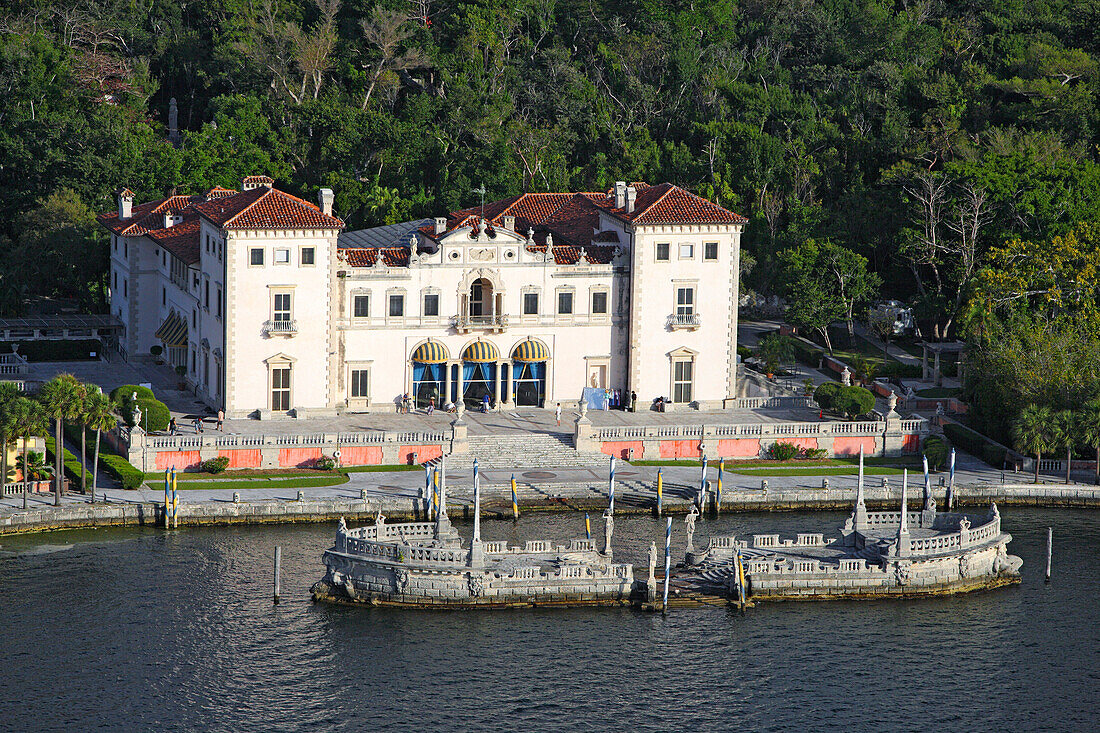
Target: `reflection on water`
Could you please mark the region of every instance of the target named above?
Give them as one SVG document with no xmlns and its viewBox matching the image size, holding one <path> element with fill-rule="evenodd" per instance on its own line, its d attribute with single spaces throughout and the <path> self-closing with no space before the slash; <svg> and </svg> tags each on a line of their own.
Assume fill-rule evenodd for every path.
<svg viewBox="0 0 1100 733">
<path fill-rule="evenodd" d="M 320 554 L 330 541 L 334 525 L 176 530 L 99 530 L 0 539 L 0 604 L 4 626 L 0 658 L 0 729 L 33 730 L 490 730 L 729 730 L 976 730 L 1093 729 L 1100 667 L 1100 612 L 1095 601 L 1100 567 L 1100 515 L 1083 512 L 1009 510 L 1004 513 L 1005 527 L 1015 538 L 1010 551 L 1025 558 L 1023 585 L 983 594 L 906 603 L 898 601 L 771 604 L 751 609 L 743 616 L 722 608 L 677 611 L 665 617 L 623 609 L 525 610 L 490 612 L 417 612 L 313 605 L 307 589 L 321 574 Z M 739 514 L 698 523 L 698 540 L 711 533 L 823 531 L 830 537 L 844 518 L 839 514 Z M 557 514 L 482 524 L 487 540 L 583 537 L 583 515 Z M 616 558 L 644 565 L 648 543 L 663 537 L 661 522 L 646 517 L 616 520 Z M 282 604 L 270 603 L 274 545 L 283 546 Z M 1042 583 L 1047 525 L 1055 526 L 1054 583 Z M 678 555 L 682 558 L 683 524 L 674 524 Z M 593 515 L 593 534 L 602 535 L 602 523 Z"/>
</svg>

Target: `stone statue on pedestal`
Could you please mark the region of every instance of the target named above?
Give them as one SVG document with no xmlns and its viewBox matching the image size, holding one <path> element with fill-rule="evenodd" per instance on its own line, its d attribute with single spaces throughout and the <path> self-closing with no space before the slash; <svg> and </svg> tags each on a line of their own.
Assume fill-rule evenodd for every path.
<svg viewBox="0 0 1100 733">
<path fill-rule="evenodd" d="M 689 553 L 694 551 L 693 540 L 695 529 L 696 520 L 699 515 L 699 513 L 696 507 L 692 506 L 691 510 L 685 520 L 687 536 L 687 545 L 686 549 Z"/>
<path fill-rule="evenodd" d="M 377 511 L 375 519 L 375 525 L 379 527 L 383 526 L 385 523 L 385 517 L 382 512 L 380 507 Z"/>
<path fill-rule="evenodd" d="M 648 578 L 648 582 L 651 586 L 655 581 L 655 572 L 658 556 L 658 551 L 655 542 L 651 542 L 651 545 L 649 549 L 648 560 L 648 567 L 649 571 Z"/>
<path fill-rule="evenodd" d="M 846 365 L 840 375 L 843 386 L 851 386 L 851 381 L 852 373 Z"/>
</svg>

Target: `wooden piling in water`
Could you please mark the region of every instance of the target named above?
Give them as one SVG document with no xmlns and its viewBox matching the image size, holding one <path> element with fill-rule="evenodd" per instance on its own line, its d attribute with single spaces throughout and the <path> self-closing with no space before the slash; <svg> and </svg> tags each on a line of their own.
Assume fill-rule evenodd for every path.
<svg viewBox="0 0 1100 733">
<path fill-rule="evenodd" d="M 1045 581 L 1049 583 L 1051 576 L 1052 554 L 1052 528 L 1048 526 L 1047 547 L 1047 559 L 1045 577 Z"/>
<path fill-rule="evenodd" d="M 273 596 L 273 601 L 276 605 L 280 599 L 280 577 L 281 555 L 281 546 L 275 546 L 274 563 Z"/>
</svg>

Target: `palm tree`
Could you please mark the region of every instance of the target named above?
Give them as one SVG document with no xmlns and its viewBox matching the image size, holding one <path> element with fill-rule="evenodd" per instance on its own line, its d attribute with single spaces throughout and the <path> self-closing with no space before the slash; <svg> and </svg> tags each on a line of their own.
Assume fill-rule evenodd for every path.
<svg viewBox="0 0 1100 733">
<path fill-rule="evenodd" d="M 1083 442 L 1095 448 L 1097 461 L 1095 483 L 1100 486 L 1100 398 L 1087 401 L 1077 413 L 1078 419 L 1078 428 Z"/>
<path fill-rule="evenodd" d="M 8 446 L 11 441 L 12 432 L 9 411 L 9 406 L 23 394 L 12 382 L 2 382 L 0 386 L 0 444 L 2 448 L 0 452 L 0 483 L 6 483 L 8 479 L 9 468 L 8 463 Z"/>
<path fill-rule="evenodd" d="M 1066 484 L 1071 483 L 1071 467 L 1072 451 L 1077 439 L 1076 430 L 1076 419 L 1074 414 L 1071 410 L 1066 409 L 1054 413 L 1051 429 L 1054 446 L 1066 448 Z"/>
<path fill-rule="evenodd" d="M 31 436 L 44 434 L 46 430 L 46 419 L 41 406 L 37 401 L 24 397 L 20 397 L 11 403 L 7 408 L 6 412 L 11 422 L 12 434 L 23 438 L 23 480 L 24 484 L 23 501 L 23 508 L 27 510 L 27 483 L 29 479 L 27 448 L 27 444 Z"/>
<path fill-rule="evenodd" d="M 55 473 L 54 477 L 55 493 L 55 506 L 60 506 L 63 480 L 63 460 L 64 452 L 63 423 L 74 421 L 79 414 L 86 388 L 72 374 L 59 374 L 41 387 L 38 396 L 45 413 L 54 423 L 55 451 Z"/>
<path fill-rule="evenodd" d="M 82 385 L 84 390 L 76 419 L 80 426 L 81 489 L 86 494 L 88 490 L 86 471 L 86 437 L 89 424 L 89 411 L 91 407 L 90 402 L 95 395 L 101 394 L 99 388 L 93 385 Z"/>
<path fill-rule="evenodd" d="M 1025 454 L 1035 454 L 1035 475 L 1034 482 L 1038 484 L 1039 465 L 1042 453 L 1052 450 L 1054 446 L 1054 441 L 1051 429 L 1053 414 L 1048 407 L 1030 404 L 1021 410 L 1016 419 L 1012 428 L 1013 438 L 1016 449 Z"/>
<path fill-rule="evenodd" d="M 92 471 L 91 500 L 94 504 L 97 482 L 101 432 L 113 429 L 117 424 L 115 413 L 117 405 L 110 400 L 108 396 L 100 392 L 92 392 L 86 402 L 85 418 L 87 427 L 95 431 L 95 438 L 94 455 Z"/>
</svg>

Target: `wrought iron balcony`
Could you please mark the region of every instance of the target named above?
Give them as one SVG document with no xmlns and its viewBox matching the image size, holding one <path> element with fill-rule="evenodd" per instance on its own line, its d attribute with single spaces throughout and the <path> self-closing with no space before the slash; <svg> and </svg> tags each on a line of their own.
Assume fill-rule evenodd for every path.
<svg viewBox="0 0 1100 733">
<path fill-rule="evenodd" d="M 508 316 L 503 314 L 474 315 L 468 314 L 461 314 L 450 319 L 453 326 L 459 333 L 466 333 L 477 330 L 483 330 L 498 333 L 502 332 L 508 327 Z"/>
<path fill-rule="evenodd" d="M 696 313 L 676 313 L 669 316 L 667 322 L 667 327 L 673 330 L 683 329 L 696 330 L 700 325 L 700 316 Z"/>
<path fill-rule="evenodd" d="M 289 335 L 293 335 L 297 333 L 297 329 L 296 320 L 269 320 L 264 323 L 264 330 L 266 334 Z"/>
</svg>

